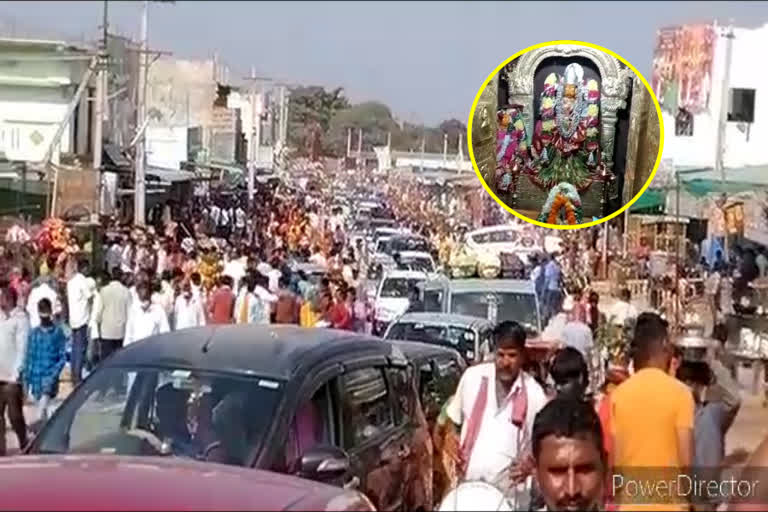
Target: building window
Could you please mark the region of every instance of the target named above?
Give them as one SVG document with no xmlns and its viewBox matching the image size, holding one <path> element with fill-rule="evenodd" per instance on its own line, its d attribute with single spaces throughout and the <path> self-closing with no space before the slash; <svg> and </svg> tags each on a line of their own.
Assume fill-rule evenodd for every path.
<svg viewBox="0 0 768 512">
<path fill-rule="evenodd" d="M 690 112 L 683 108 L 679 108 L 676 116 L 675 117 L 675 136 L 693 136 L 693 116 Z"/>
<path fill-rule="evenodd" d="M 755 93 L 755 89 L 732 88 L 729 92 L 729 99 L 727 120 L 730 122 L 737 122 L 750 124 L 754 122 Z"/>
</svg>

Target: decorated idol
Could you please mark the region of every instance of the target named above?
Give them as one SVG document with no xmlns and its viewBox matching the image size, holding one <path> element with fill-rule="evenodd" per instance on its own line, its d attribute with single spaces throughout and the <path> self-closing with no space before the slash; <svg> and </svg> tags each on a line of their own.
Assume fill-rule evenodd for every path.
<svg viewBox="0 0 768 512">
<path fill-rule="evenodd" d="M 589 187 L 600 162 L 599 123 L 599 87 L 596 80 L 584 80 L 584 70 L 578 63 L 571 63 L 566 68 L 564 76 L 558 77 L 554 72 L 547 76 L 540 98 L 539 119 L 536 124 L 531 149 L 531 164 L 532 178 L 540 187 L 549 189 L 549 195 L 539 217 L 540 221 L 553 224 L 580 224 L 582 220 L 580 192 Z"/>
</svg>

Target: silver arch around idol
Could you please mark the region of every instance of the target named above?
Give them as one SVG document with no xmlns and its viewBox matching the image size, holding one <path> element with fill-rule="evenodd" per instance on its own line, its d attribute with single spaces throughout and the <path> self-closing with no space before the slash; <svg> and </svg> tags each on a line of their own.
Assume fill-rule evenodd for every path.
<svg viewBox="0 0 768 512">
<path fill-rule="evenodd" d="M 608 169 L 613 168 L 615 137 L 618 110 L 626 108 L 633 72 L 617 59 L 601 50 L 574 44 L 559 44 L 534 49 L 527 52 L 507 65 L 503 71 L 508 83 L 509 102 L 524 105 L 523 116 L 526 123 L 528 133 L 532 135 L 536 114 L 534 110 L 534 81 L 536 70 L 545 59 L 553 57 L 584 57 L 594 63 L 600 73 L 601 93 L 600 97 L 601 109 L 601 147 Z"/>
</svg>

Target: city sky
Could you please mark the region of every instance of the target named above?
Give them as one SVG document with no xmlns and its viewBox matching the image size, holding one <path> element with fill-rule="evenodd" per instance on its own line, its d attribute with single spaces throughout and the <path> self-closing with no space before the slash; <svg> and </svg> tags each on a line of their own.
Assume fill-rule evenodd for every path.
<svg viewBox="0 0 768 512">
<path fill-rule="evenodd" d="M 178 0 L 175 4 L 152 4 L 149 24 L 150 46 L 183 58 L 210 58 L 216 51 L 235 73 L 244 76 L 254 66 L 258 74 L 289 82 L 344 87 L 352 101 L 378 100 L 388 104 L 399 118 L 432 124 L 454 117 L 466 122 L 474 96 L 488 74 L 504 59 L 530 45 L 556 39 L 571 39 L 591 42 L 608 48 L 623 56 L 649 79 L 655 30 L 668 25 L 703 22 L 715 19 L 724 24 L 732 19 L 737 26 L 756 27 L 768 22 L 768 2 L 332 2 L 242 2 Z M 0 29 L 5 37 L 18 36 L 94 38 L 101 23 L 103 1 L 11 2 L 0 3 Z M 109 3 L 110 23 L 125 35 L 138 36 L 142 3 L 123 1 Z"/>
</svg>

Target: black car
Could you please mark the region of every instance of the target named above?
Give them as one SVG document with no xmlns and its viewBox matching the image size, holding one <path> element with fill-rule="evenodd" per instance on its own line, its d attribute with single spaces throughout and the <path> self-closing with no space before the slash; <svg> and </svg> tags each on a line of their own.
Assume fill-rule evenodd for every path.
<svg viewBox="0 0 768 512">
<path fill-rule="evenodd" d="M 461 377 L 467 365 L 462 357 L 456 350 L 432 344 L 415 342 L 389 341 L 399 347 L 412 363 L 416 370 L 415 377 L 422 406 L 433 442 L 434 448 L 432 464 L 432 499 L 437 503 L 448 492 L 451 484 L 444 471 L 441 449 L 444 430 L 438 425 L 438 419 L 443 408 L 456 391 Z"/>
<path fill-rule="evenodd" d="M 426 509 L 432 504 L 409 501 L 409 497 L 428 496 L 422 489 L 412 489 L 425 483 L 406 477 L 421 469 L 410 467 L 429 427 L 418 419 L 416 390 L 410 385 L 412 365 L 397 346 L 373 337 L 341 331 L 283 326 L 231 325 L 187 329 L 148 338 L 116 352 L 70 394 L 28 448 L 26 453 L 43 454 L 168 455 L 276 471 L 362 490 L 374 502 L 377 510 Z"/>
<path fill-rule="evenodd" d="M 460 378 L 467 366 L 465 360 L 456 350 L 427 343 L 393 340 L 387 340 L 403 352 L 406 357 L 412 362 L 416 371 L 417 385 L 423 410 L 430 427 L 433 426 L 442 408 L 457 389 Z"/>
</svg>

